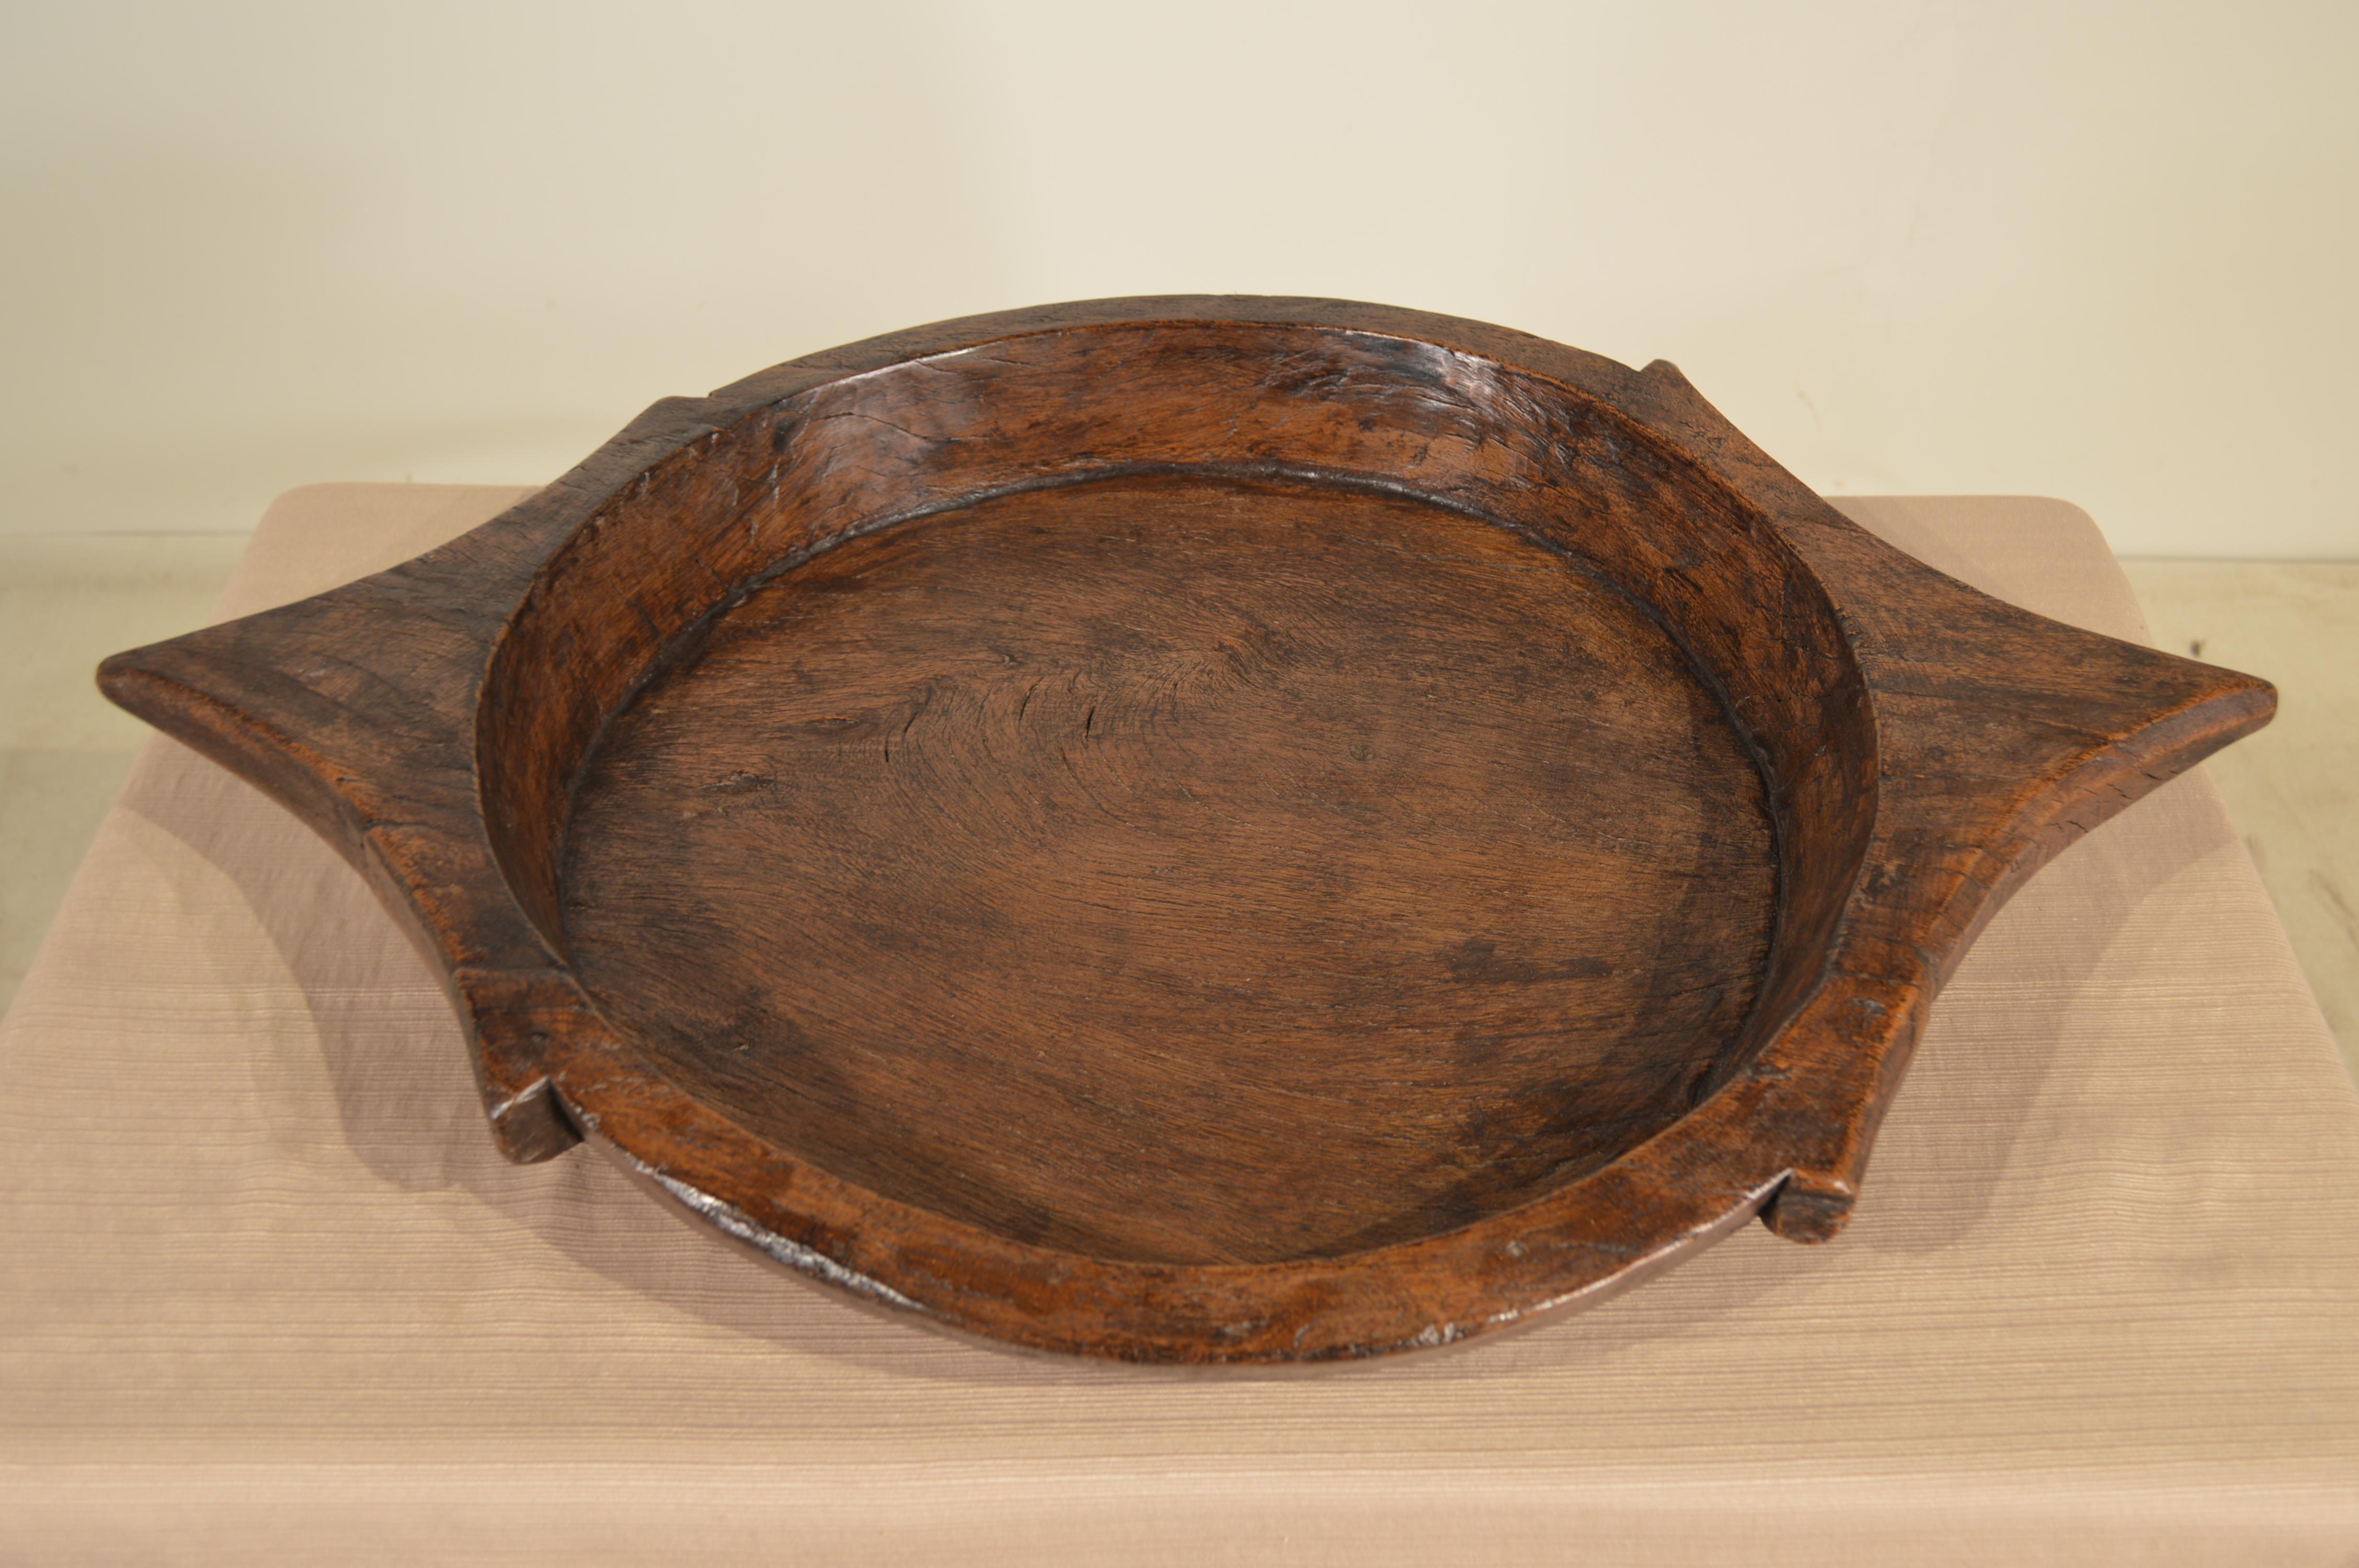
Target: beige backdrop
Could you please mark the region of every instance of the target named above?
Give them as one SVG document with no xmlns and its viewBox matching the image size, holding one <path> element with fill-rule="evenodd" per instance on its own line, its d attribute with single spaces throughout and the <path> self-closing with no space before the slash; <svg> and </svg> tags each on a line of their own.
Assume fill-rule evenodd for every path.
<svg viewBox="0 0 2359 1568">
<path fill-rule="evenodd" d="M 20 6 L 0 53 L 1 453 L 10 478 L 0 531 L 245 528 L 272 493 L 314 479 L 531 481 L 559 472 L 657 395 L 701 390 L 781 358 L 941 316 L 1097 294 L 1202 289 L 1343 294 L 1495 319 L 1635 362 L 1672 357 L 1745 428 L 1820 490 L 2060 493 L 2090 508 L 2123 553 L 2359 555 L 2348 459 L 2359 319 L 2347 276 L 2359 243 L 2359 5 L 212 5 Z"/>
</svg>

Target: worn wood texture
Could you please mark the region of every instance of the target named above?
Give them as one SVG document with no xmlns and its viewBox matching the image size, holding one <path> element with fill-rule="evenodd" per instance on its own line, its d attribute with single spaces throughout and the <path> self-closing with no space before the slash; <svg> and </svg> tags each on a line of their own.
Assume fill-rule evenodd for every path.
<svg viewBox="0 0 2359 1568">
<path fill-rule="evenodd" d="M 1008 495 L 844 545 L 748 599 L 617 720 L 578 793 L 563 887 L 572 962 L 599 1007 L 676 1081 L 765 1138 L 881 1193 L 1028 1241 L 1103 1257 L 1208 1263 L 1332 1256 L 1451 1228 L 1602 1163 L 1678 1118 L 1740 1033 L 1769 948 L 1777 876 L 1763 787 L 1743 742 L 1668 635 L 1627 600 L 1503 530 L 1393 496 L 1154 477 Z"/>
<path fill-rule="evenodd" d="M 1861 533 L 1743 439 L 1666 363 L 1640 371 L 1482 324 L 1331 300 L 1196 297 L 1094 302 L 945 323 L 790 362 L 702 398 L 661 402 L 563 481 L 452 545 L 330 594 L 109 660 L 108 695 L 268 790 L 345 851 L 413 933 L 466 1022 L 494 1133 L 516 1159 L 547 1157 L 585 1135 L 691 1215 L 792 1268 L 948 1325 L 1038 1347 L 1155 1361 L 1321 1359 L 1444 1343 L 1619 1288 L 1753 1216 L 1803 1241 L 1840 1228 L 1934 992 L 2004 896 L 2071 839 L 2270 715 L 2267 684 L 2053 623 L 1982 596 Z"/>
</svg>

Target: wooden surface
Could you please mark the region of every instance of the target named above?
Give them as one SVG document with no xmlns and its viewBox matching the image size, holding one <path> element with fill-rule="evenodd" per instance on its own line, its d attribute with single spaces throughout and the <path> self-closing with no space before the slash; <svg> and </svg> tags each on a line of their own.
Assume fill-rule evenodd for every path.
<svg viewBox="0 0 2359 1568">
<path fill-rule="evenodd" d="M 1740 1033 L 1769 946 L 1777 875 L 1761 784 L 1739 737 L 1662 630 L 1626 601 L 1506 532 L 1401 499 L 1154 479 L 1025 492 L 848 544 L 752 596 L 621 719 L 592 762 L 575 812 L 565 916 L 570 952 L 592 997 L 677 1082 L 757 1134 L 878 1192 L 1027 1241 L 1095 1256 L 1178 1263 L 1331 1257 L 1453 1228 L 1600 1165 L 1678 1118 Z"/>
<path fill-rule="evenodd" d="M 1478 324 L 1317 300 L 1116 301 L 948 324 L 819 356 L 651 413 L 566 480 L 462 540 L 338 593 L 109 661 L 108 692 L 285 798 L 367 871 L 446 975 L 473 1034 L 487 1110 L 513 1154 L 537 1158 L 586 1131 L 664 1195 L 779 1260 L 890 1304 L 1023 1344 L 1147 1360 L 1318 1358 L 1444 1343 L 1628 1283 L 1762 1209 L 1781 1234 L 1815 1240 L 1840 1227 L 1933 993 L 2000 900 L 2064 843 L 2268 714 L 2265 684 L 2039 620 L 1931 571 L 1852 527 L 1731 431 L 1668 365 L 1639 372 Z"/>
</svg>

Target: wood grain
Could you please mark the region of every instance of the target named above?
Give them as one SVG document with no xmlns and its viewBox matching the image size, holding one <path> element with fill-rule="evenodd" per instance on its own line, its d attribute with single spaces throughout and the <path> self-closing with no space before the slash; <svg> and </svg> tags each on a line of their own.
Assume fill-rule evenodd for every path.
<svg viewBox="0 0 2359 1568">
<path fill-rule="evenodd" d="M 841 546 L 749 598 L 640 697 L 599 748 L 578 796 L 565 885 L 568 946 L 593 999 L 676 1082 L 757 1133 L 879 1192 L 1028 1241 L 1102 1256 L 1196 1263 L 1334 1255 L 1451 1228 L 1602 1163 L 1689 1109 L 1746 1016 L 1768 948 L 1777 875 L 1761 780 L 1722 709 L 1660 629 L 1620 597 L 1505 531 L 1392 496 L 1148 478 L 1008 495 Z"/>
<path fill-rule="evenodd" d="M 661 403 L 563 481 L 451 546 L 329 595 L 108 661 L 107 692 L 284 799 L 360 864 L 451 987 L 503 1146 L 536 1159 L 587 1134 L 667 1199 L 788 1266 L 949 1325 L 1037 1346 L 1147 1360 L 1316 1359 L 1444 1343 L 1625 1286 L 1756 1213 L 1799 1240 L 1838 1230 L 1935 991 L 1999 901 L 2063 844 L 2270 714 L 2267 684 L 2058 625 L 1988 599 L 1874 541 L 1775 466 L 1661 363 L 1642 372 L 1482 324 L 1332 301 L 1192 298 L 1096 302 L 943 324 L 791 362 L 703 398 Z"/>
</svg>

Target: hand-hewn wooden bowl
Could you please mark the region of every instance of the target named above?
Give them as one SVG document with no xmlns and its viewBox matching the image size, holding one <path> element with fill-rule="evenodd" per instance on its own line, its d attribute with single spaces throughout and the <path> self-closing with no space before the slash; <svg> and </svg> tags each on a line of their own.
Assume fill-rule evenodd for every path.
<svg viewBox="0 0 2359 1568">
<path fill-rule="evenodd" d="M 564 480 L 465 537 L 346 589 L 108 660 L 105 692 L 281 800 L 351 857 L 449 981 L 502 1147 L 534 1161 L 587 1136 L 712 1227 L 814 1277 L 948 1325 L 1030 1346 L 1146 1361 L 1309 1360 L 1442 1344 L 1625 1285 L 1759 1213 L 1779 1235 L 1815 1241 L 1840 1228 L 1933 993 L 2004 895 L 2068 841 L 2271 714 L 2267 685 L 2046 621 L 1979 594 L 1863 534 L 1753 447 L 1664 362 L 1641 372 L 1500 328 L 1322 300 L 1191 297 L 1081 304 L 940 324 L 789 362 L 701 398 L 662 401 Z"/>
</svg>

